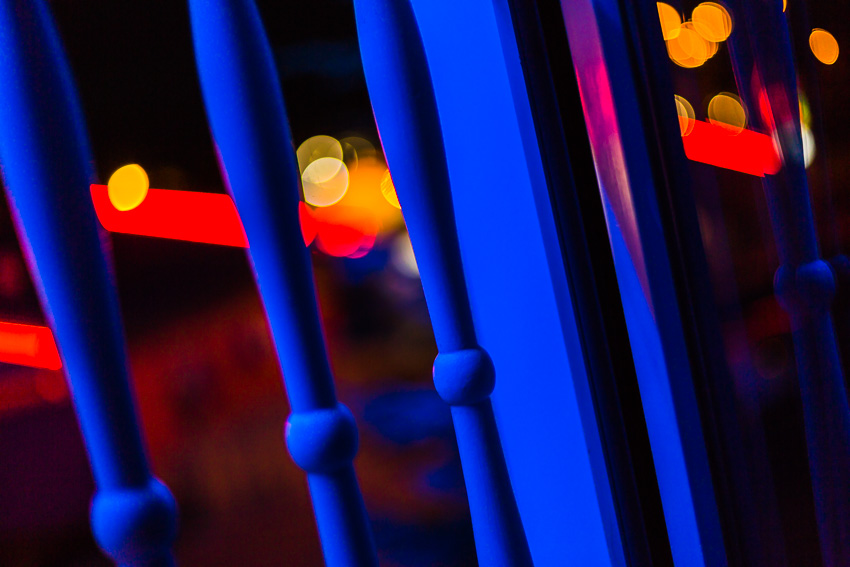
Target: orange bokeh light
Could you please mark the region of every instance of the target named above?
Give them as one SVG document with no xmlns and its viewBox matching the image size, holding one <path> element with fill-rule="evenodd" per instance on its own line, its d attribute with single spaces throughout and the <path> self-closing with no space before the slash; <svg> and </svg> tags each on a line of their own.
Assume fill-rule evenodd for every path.
<svg viewBox="0 0 850 567">
<path fill-rule="evenodd" d="M 839 53 L 839 48 L 838 43 L 834 36 L 829 32 L 823 29 L 816 28 L 812 30 L 809 39 L 809 44 L 812 51 L 816 58 L 821 62 L 828 65 L 834 64 L 837 60 Z"/>
<path fill-rule="evenodd" d="M 657 6 L 662 32 L 663 40 L 671 40 L 678 36 L 682 20 L 678 11 L 670 5 L 662 2 L 657 2 Z"/>
<path fill-rule="evenodd" d="M 359 160 L 357 169 L 351 173 L 350 178 L 349 189 L 343 197 L 334 207 L 351 207 L 350 214 L 355 215 L 367 215 L 375 219 L 379 224 L 381 232 L 393 230 L 403 224 L 403 219 L 398 209 L 389 203 L 382 190 L 382 185 L 387 168 L 383 161 L 372 156 Z"/>
<path fill-rule="evenodd" d="M 358 159 L 357 167 L 350 170 L 349 188 L 340 201 L 328 207 L 312 207 L 302 202 L 299 212 L 302 234 L 306 245 L 314 243 L 318 249 L 331 256 L 357 258 L 365 255 L 371 250 L 380 234 L 391 232 L 403 224 L 403 219 L 399 211 L 390 200 L 394 195 L 394 191 L 390 192 L 391 184 L 387 184 L 388 171 L 383 161 L 376 157 L 367 155 Z"/>
<path fill-rule="evenodd" d="M 703 64 L 717 52 L 718 48 L 717 43 L 707 40 L 697 32 L 692 22 L 686 22 L 681 25 L 679 34 L 674 38 L 666 42 L 669 56 L 677 65 L 687 68 L 696 68 Z"/>
<path fill-rule="evenodd" d="M 732 31 L 733 26 L 731 17 L 728 11 L 722 6 L 714 2 L 704 2 L 695 7 L 692 13 L 692 20 L 695 30 L 707 41 L 716 43 L 724 41 L 728 38 Z"/>
</svg>

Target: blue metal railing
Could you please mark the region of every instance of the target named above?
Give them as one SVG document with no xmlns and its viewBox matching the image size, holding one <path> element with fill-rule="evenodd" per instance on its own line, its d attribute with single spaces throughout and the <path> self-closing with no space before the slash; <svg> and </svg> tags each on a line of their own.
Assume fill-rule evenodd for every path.
<svg viewBox="0 0 850 567">
<path fill-rule="evenodd" d="M 280 87 L 270 49 L 256 7 L 251 0 L 189 0 L 189 5 L 197 64 L 208 117 L 219 154 L 221 170 L 239 209 L 250 245 L 250 254 L 280 361 L 292 410 L 287 425 L 287 444 L 293 460 L 306 471 L 326 564 L 333 566 L 377 566 L 375 547 L 352 462 L 357 449 L 357 428 L 349 410 L 337 402 L 320 323 L 308 250 L 303 245 L 298 214 L 300 188 L 297 166 Z"/>
<path fill-rule="evenodd" d="M 170 549 L 176 529 L 176 506 L 166 487 L 151 475 L 131 393 L 114 280 L 87 189 L 94 179 L 83 118 L 54 25 L 44 0 L 0 0 L 0 155 L 4 179 L 29 266 L 67 371 L 98 487 L 92 509 L 93 530 L 100 546 L 118 565 L 154 567 L 174 565 Z M 250 254 L 292 406 L 285 437 L 292 459 L 306 472 L 326 562 L 331 565 L 377 565 L 375 546 L 352 463 L 357 449 L 357 429 L 350 412 L 337 400 L 318 313 L 309 255 L 302 243 L 298 213 L 300 192 L 295 155 L 273 58 L 253 0 L 189 0 L 194 46 L 203 95 L 224 178 L 239 209 L 251 247 Z M 531 557 L 511 485 L 490 398 L 495 384 L 495 368 L 476 336 L 460 254 L 442 133 L 428 67 L 410 0 L 354 0 L 369 93 L 417 257 L 440 354 L 433 365 L 436 389 L 452 409 L 481 565 L 531 566 Z M 850 416 L 828 310 L 834 287 L 833 274 L 819 257 L 802 163 L 796 99 L 771 99 L 785 161 L 784 173 L 765 182 L 783 267 L 776 274 L 776 293 L 791 315 L 805 406 L 807 438 L 824 555 L 830 565 L 847 565 L 850 524 L 845 509 L 849 487 L 840 474 L 850 465 Z M 702 438 L 675 306 L 659 304 L 657 312 L 633 310 L 631 319 L 666 328 L 646 339 L 645 367 L 658 369 L 642 377 L 644 402 L 657 404 L 652 442 L 661 471 L 676 560 L 682 564 L 723 565 L 723 546 Z M 673 281 L 661 260 L 620 276 L 634 298 L 673 296 Z M 774 54 L 789 47 L 786 32 L 761 41 L 779 48 L 759 48 L 773 58 L 756 61 L 763 84 L 772 80 L 787 94 L 795 92 L 793 67 Z M 650 255 L 649 244 L 663 240 L 648 221 L 630 234 L 614 233 L 616 254 L 626 263 L 633 242 Z M 585 40 L 576 32 L 571 39 L 579 46 L 602 46 L 584 61 L 588 72 L 626 44 L 594 37 Z M 783 26 L 777 6 L 750 5 L 740 11 L 772 34 Z M 618 151 L 636 179 L 645 159 L 642 137 Z M 582 2 L 566 11 L 575 26 L 597 21 L 602 3 Z M 631 88 L 596 83 L 597 92 L 616 90 L 610 110 L 628 116 Z M 640 220 L 659 216 L 648 190 L 634 207 Z M 743 93 L 754 109 L 761 91 Z M 605 132 L 618 138 L 626 129 Z M 671 382 L 656 379 L 668 372 Z"/>
<path fill-rule="evenodd" d="M 438 393 L 451 407 L 466 484 L 479 559 L 482 565 L 514 566 L 531 565 L 531 558 L 507 471 L 490 399 L 495 383 L 495 370 L 488 354 L 478 344 L 471 315 L 458 244 L 445 154 L 436 103 L 418 27 L 409 0 L 355 0 L 355 11 L 362 57 L 370 96 L 384 151 L 405 215 L 405 219 L 417 257 L 423 286 L 439 351 L 434 364 L 434 380 Z"/>
<path fill-rule="evenodd" d="M 91 513 L 94 535 L 100 546 L 119 565 L 138 567 L 164 567 L 174 564 L 169 547 L 176 533 L 176 504 L 166 487 L 152 476 L 143 446 L 130 387 L 118 302 L 109 261 L 88 192 L 94 173 L 82 115 L 60 41 L 44 0 L 3 0 L 0 4 L 0 163 L 19 237 L 45 313 L 53 330 L 68 377 L 97 486 Z"/>
</svg>

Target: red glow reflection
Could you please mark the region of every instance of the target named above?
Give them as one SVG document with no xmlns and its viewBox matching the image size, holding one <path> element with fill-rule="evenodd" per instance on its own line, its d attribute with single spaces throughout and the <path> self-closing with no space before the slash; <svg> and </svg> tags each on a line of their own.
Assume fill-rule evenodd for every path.
<svg viewBox="0 0 850 567">
<path fill-rule="evenodd" d="M 62 363 L 51 331 L 48 327 L 0 322 L 0 362 L 53 370 L 61 369 Z"/>
<path fill-rule="evenodd" d="M 766 174 L 774 174 L 779 171 L 781 164 L 771 137 L 751 130 L 744 129 L 736 134 L 730 133 L 728 129 L 701 121 L 694 121 L 694 128 L 690 134 L 682 138 L 686 156 L 691 160 L 762 177 Z"/>
<path fill-rule="evenodd" d="M 234 203 L 228 195 L 160 189 L 150 189 L 145 199 L 136 207 L 127 211 L 118 211 L 109 200 L 107 186 L 92 184 L 91 193 L 96 213 L 104 229 L 115 232 L 180 240 L 240 247 L 248 247 L 247 238 Z"/>
</svg>

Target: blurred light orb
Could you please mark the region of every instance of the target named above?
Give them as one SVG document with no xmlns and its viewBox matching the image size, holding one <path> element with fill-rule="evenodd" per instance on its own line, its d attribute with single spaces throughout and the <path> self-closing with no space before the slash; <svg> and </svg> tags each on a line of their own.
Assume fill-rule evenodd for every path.
<svg viewBox="0 0 850 567">
<path fill-rule="evenodd" d="M 120 211 L 128 211 L 137 207 L 144 201 L 149 189 L 149 181 L 148 176 L 144 169 L 137 164 L 130 164 L 120 168 L 113 173 L 108 182 L 108 197 L 113 206 Z"/>
<path fill-rule="evenodd" d="M 343 160 L 343 149 L 341 143 L 333 137 L 325 135 L 318 135 L 307 139 L 297 148 L 296 153 L 300 174 L 303 175 L 309 165 L 315 161 L 324 158 L 334 158 L 341 161 Z"/>
<path fill-rule="evenodd" d="M 681 134 L 683 137 L 689 135 L 693 130 L 695 126 L 695 112 L 691 104 L 685 98 L 678 95 L 674 95 Z"/>
<path fill-rule="evenodd" d="M 387 167 L 384 161 L 375 157 L 360 159 L 356 171 L 350 171 L 350 181 L 349 188 L 342 200 L 332 208 L 346 206 L 375 218 L 379 224 L 381 234 L 395 233 L 397 229 L 404 224 L 403 218 L 399 209 L 391 205 L 382 193 L 382 181 L 387 171 Z"/>
<path fill-rule="evenodd" d="M 669 56 L 677 65 L 687 68 L 695 68 L 702 65 L 717 52 L 718 47 L 716 43 L 707 40 L 696 31 L 692 22 L 685 22 L 680 27 L 679 34 L 674 38 L 666 42 Z"/>
<path fill-rule="evenodd" d="M 403 275 L 410 278 L 419 278 L 419 269 L 414 254 L 412 245 L 408 234 L 406 231 L 399 234 L 393 241 L 391 251 L 391 263 L 396 270 Z"/>
<path fill-rule="evenodd" d="M 811 112 L 809 104 L 807 98 L 803 92 L 798 90 L 799 108 L 801 123 L 806 126 L 809 126 L 811 122 Z"/>
<path fill-rule="evenodd" d="M 51 403 L 59 403 L 64 401 L 69 398 L 70 393 L 67 385 L 62 376 L 55 373 L 49 373 L 41 372 L 36 374 L 35 383 L 35 389 L 38 395 L 44 400 Z"/>
<path fill-rule="evenodd" d="M 657 2 L 657 6 L 662 32 L 663 40 L 670 40 L 675 38 L 679 35 L 682 22 L 679 12 L 675 8 L 668 4 L 661 2 Z"/>
<path fill-rule="evenodd" d="M 714 2 L 703 2 L 696 7 L 692 12 L 692 21 L 695 31 L 707 41 L 716 43 L 725 41 L 731 33 L 733 28 L 732 19 L 728 11 L 722 6 Z"/>
<path fill-rule="evenodd" d="M 736 95 L 729 93 L 719 93 L 712 98 L 708 106 L 708 121 L 712 124 L 724 127 L 732 133 L 736 134 L 741 132 L 746 125 L 747 121 L 746 112 L 740 100 Z"/>
<path fill-rule="evenodd" d="M 809 39 L 810 48 L 817 59 L 824 64 L 831 65 L 835 63 L 839 54 L 839 47 L 837 41 L 833 35 L 827 31 L 819 28 L 814 28 L 811 33 Z"/>
<path fill-rule="evenodd" d="M 390 171 L 388 169 L 384 174 L 381 181 L 381 192 L 385 199 L 394 207 L 398 209 L 401 209 L 400 203 L 391 177 Z"/>
<path fill-rule="evenodd" d="M 358 166 L 360 160 L 376 156 L 377 152 L 373 144 L 364 138 L 357 136 L 350 136 L 339 139 L 343 152 L 343 159 L 350 171 L 354 171 Z"/>
<path fill-rule="evenodd" d="M 314 241 L 318 249 L 331 256 L 339 257 L 364 256 L 373 246 L 380 227 L 379 219 L 369 210 L 340 204 L 335 206 L 315 209 L 311 213 L 317 224 L 317 233 Z"/>
<path fill-rule="evenodd" d="M 299 222 L 305 246 L 309 247 L 317 235 L 318 229 L 318 222 L 312 213 L 312 209 L 303 201 L 298 201 Z"/>
<path fill-rule="evenodd" d="M 816 154 L 815 138 L 810 128 L 806 124 L 801 124 L 802 144 L 804 164 L 807 169 L 812 164 Z"/>
<path fill-rule="evenodd" d="M 343 161 L 334 157 L 321 157 L 307 165 L 302 175 L 302 183 L 304 194 L 304 199 L 308 204 L 318 207 L 327 207 L 333 205 L 341 200 L 349 187 L 349 172 Z"/>
</svg>

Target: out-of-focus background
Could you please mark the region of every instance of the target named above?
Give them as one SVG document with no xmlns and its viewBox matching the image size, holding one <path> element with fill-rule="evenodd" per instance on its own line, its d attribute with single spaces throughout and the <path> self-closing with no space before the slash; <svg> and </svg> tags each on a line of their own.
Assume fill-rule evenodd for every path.
<svg viewBox="0 0 850 567">
<path fill-rule="evenodd" d="M 748 472 L 777 508 L 781 529 L 769 536 L 784 543 L 788 565 L 821 565 L 806 445 L 802 403 L 789 317 L 774 296 L 774 275 L 780 263 L 762 178 L 689 160 L 693 195 L 699 219 L 698 230 L 705 250 L 716 315 L 720 328 L 728 371 L 734 380 L 727 399 L 737 402 L 740 422 L 736 422 L 753 467 Z M 776 0 L 788 22 L 798 89 L 784 94 L 799 97 L 803 152 L 821 256 L 832 263 L 850 248 L 847 229 L 850 206 L 844 184 L 850 164 L 850 139 L 846 136 L 850 114 L 842 88 L 850 80 L 846 49 L 850 30 L 844 6 L 833 3 L 798 0 Z M 766 35 L 774 32 L 719 3 L 685 0 L 658 4 L 683 136 L 688 134 L 687 117 L 727 128 L 733 136 L 743 128 L 769 134 L 763 108 L 750 107 L 742 100 L 758 77 L 758 67 L 741 66 L 753 76 L 736 77 L 732 61 L 736 47 L 745 61 L 748 49 L 760 45 L 757 38 L 748 37 L 748 24 Z M 850 299 L 846 280 L 839 274 L 838 292 L 833 309 L 834 325 L 846 374 L 850 357 Z M 781 57 L 785 54 L 757 54 L 761 56 Z M 681 49 L 690 40 L 694 49 Z M 730 410 L 717 406 L 717 414 Z"/>
<path fill-rule="evenodd" d="M 316 201 L 342 199 L 329 207 L 304 207 L 313 233 L 310 245 L 325 331 L 341 400 L 352 409 L 360 428 L 361 448 L 355 464 L 375 532 L 383 566 L 476 565 L 466 498 L 448 409 L 432 388 L 430 370 L 436 351 L 416 267 L 378 141 L 360 63 L 352 4 L 345 0 L 315 0 L 311 2 L 258 2 L 278 66 L 304 180 L 312 181 Z M 309 566 L 323 564 L 304 475 L 289 459 L 282 436 L 288 405 L 260 302 L 244 249 L 118 234 L 110 235 L 136 394 L 154 471 L 172 488 L 181 510 L 176 556 L 182 566 L 280 565 Z M 224 193 L 196 79 L 186 3 L 172 0 L 129 2 L 52 0 L 51 5 L 67 51 L 84 108 L 100 184 L 121 166 L 136 162 L 146 170 L 153 188 Z M 63 373 L 0 363 L 0 566 L 106 566 L 89 533 L 88 509 L 93 483 Z M 44 322 L 4 200 L 0 212 L 0 320 L 40 325 Z"/>
</svg>

